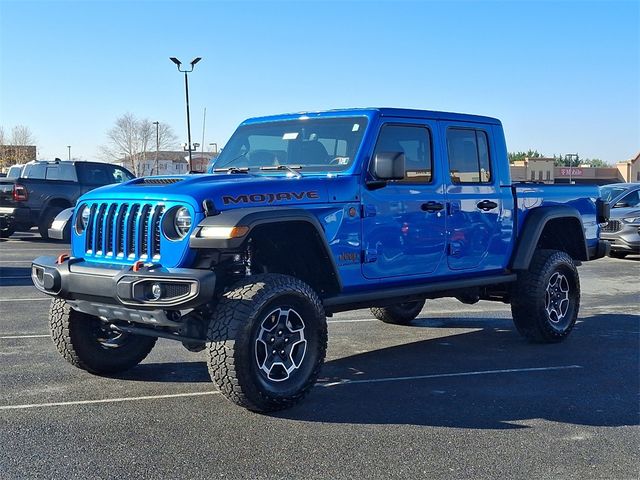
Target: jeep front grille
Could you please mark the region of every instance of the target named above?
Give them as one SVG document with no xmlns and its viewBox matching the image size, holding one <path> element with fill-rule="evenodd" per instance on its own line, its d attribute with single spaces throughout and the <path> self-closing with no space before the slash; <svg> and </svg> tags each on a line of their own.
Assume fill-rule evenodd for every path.
<svg viewBox="0 0 640 480">
<path fill-rule="evenodd" d="M 95 203 L 89 206 L 90 216 L 85 237 L 85 252 L 87 257 L 111 258 L 121 260 L 135 261 L 139 260 L 148 261 L 159 261 L 161 254 L 161 231 L 162 216 L 165 212 L 165 206 L 146 203 Z"/>
</svg>

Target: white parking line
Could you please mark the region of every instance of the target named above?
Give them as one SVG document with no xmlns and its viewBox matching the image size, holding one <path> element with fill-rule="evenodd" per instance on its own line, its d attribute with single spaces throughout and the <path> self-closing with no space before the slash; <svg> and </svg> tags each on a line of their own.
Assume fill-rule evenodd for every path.
<svg viewBox="0 0 640 480">
<path fill-rule="evenodd" d="M 5 339 L 16 339 L 35 338 L 47 338 L 51 336 L 48 334 L 29 334 L 27 335 L 18 335 L 0 336 L 0 340 Z"/>
<path fill-rule="evenodd" d="M 0 299 L 0 302 L 19 302 L 30 301 L 28 302 L 35 301 L 40 301 L 51 300 L 51 297 L 36 297 L 34 298 L 18 298 Z"/>
<path fill-rule="evenodd" d="M 428 379 L 438 378 L 457 377 L 488 375 L 516 373 L 522 373 L 544 371 L 564 370 L 569 369 L 580 369 L 584 367 L 577 365 L 570 365 L 566 366 L 537 367 L 517 369 L 508 369 L 481 371 L 462 372 L 411 376 L 395 377 L 355 380 L 343 379 L 336 381 L 316 384 L 317 386 L 328 387 L 353 384 L 378 383 Z"/>
<path fill-rule="evenodd" d="M 104 399 L 86 400 L 62 402 L 56 402 L 36 404 L 10 405 L 0 406 L 0 411 L 5 410 L 14 410 L 62 406 L 85 405 L 91 404 L 112 403 L 147 400 L 161 399 L 185 397 L 190 397 L 219 394 L 221 392 L 215 391 L 209 391 L 205 392 L 199 392 L 172 394 L 149 396 L 127 397 Z"/>
</svg>

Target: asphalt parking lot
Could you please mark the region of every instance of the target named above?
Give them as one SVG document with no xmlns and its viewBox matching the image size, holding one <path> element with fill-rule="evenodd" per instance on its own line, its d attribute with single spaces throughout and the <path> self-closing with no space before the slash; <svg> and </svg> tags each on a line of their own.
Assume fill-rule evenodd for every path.
<svg viewBox="0 0 640 480">
<path fill-rule="evenodd" d="M 580 270 L 583 294 L 580 320 L 568 341 L 557 345 L 531 345 L 521 339 L 513 327 L 508 306 L 485 302 L 470 307 L 448 299 L 428 302 L 419 319 L 410 327 L 386 325 L 372 318 L 367 309 L 330 317 L 328 359 L 319 382 L 305 402 L 291 410 L 267 416 L 244 411 L 225 400 L 210 383 L 203 355 L 190 353 L 170 340 L 160 340 L 151 355 L 140 365 L 118 378 L 99 378 L 71 366 L 59 356 L 47 334 L 48 299 L 31 287 L 29 261 L 40 254 L 57 254 L 65 246 L 41 241 L 36 235 L 24 234 L 0 242 L 0 479 L 9 478 L 367 478 L 638 478 L 640 474 L 640 308 L 640 257 L 617 260 L 608 258 L 585 264 Z"/>
</svg>

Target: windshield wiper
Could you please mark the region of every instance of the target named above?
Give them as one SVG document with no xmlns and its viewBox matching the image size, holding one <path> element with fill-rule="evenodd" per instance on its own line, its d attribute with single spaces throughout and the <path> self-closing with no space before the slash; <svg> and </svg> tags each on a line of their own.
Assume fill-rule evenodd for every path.
<svg viewBox="0 0 640 480">
<path fill-rule="evenodd" d="M 248 175 L 250 168 L 248 167 L 227 167 L 225 168 L 214 168 L 213 171 L 215 173 L 223 172 L 227 173 L 231 173 L 235 174 L 240 173 L 247 173 Z"/>
<path fill-rule="evenodd" d="M 247 155 L 248 151 L 243 153 L 233 158 L 222 165 L 218 166 L 219 167 L 215 170 L 225 171 L 227 166 L 231 164 L 237 160 Z"/>
<path fill-rule="evenodd" d="M 302 169 L 302 165 L 276 165 L 274 166 L 264 166 L 260 167 L 260 171 L 279 170 L 286 170 L 294 174 L 297 178 L 301 178 L 302 174 L 296 170 Z"/>
</svg>

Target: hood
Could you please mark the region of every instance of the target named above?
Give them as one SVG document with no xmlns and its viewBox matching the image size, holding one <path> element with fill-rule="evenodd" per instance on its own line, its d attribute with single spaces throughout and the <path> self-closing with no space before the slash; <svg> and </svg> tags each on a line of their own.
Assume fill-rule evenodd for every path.
<svg viewBox="0 0 640 480">
<path fill-rule="evenodd" d="M 278 175 L 225 174 L 225 173 L 163 177 L 150 177 L 138 178 L 125 183 L 102 187 L 85 194 L 80 200 L 100 201 L 105 200 L 173 201 L 189 203 L 198 212 L 202 211 L 202 201 L 211 200 L 219 211 L 233 208 L 316 203 L 327 203 L 329 199 L 327 188 L 327 174 L 301 177 Z"/>
<path fill-rule="evenodd" d="M 627 208 L 613 208 L 611 209 L 609 218 L 612 220 L 619 220 L 623 218 L 640 217 L 640 210 L 636 207 L 631 207 Z"/>
</svg>

